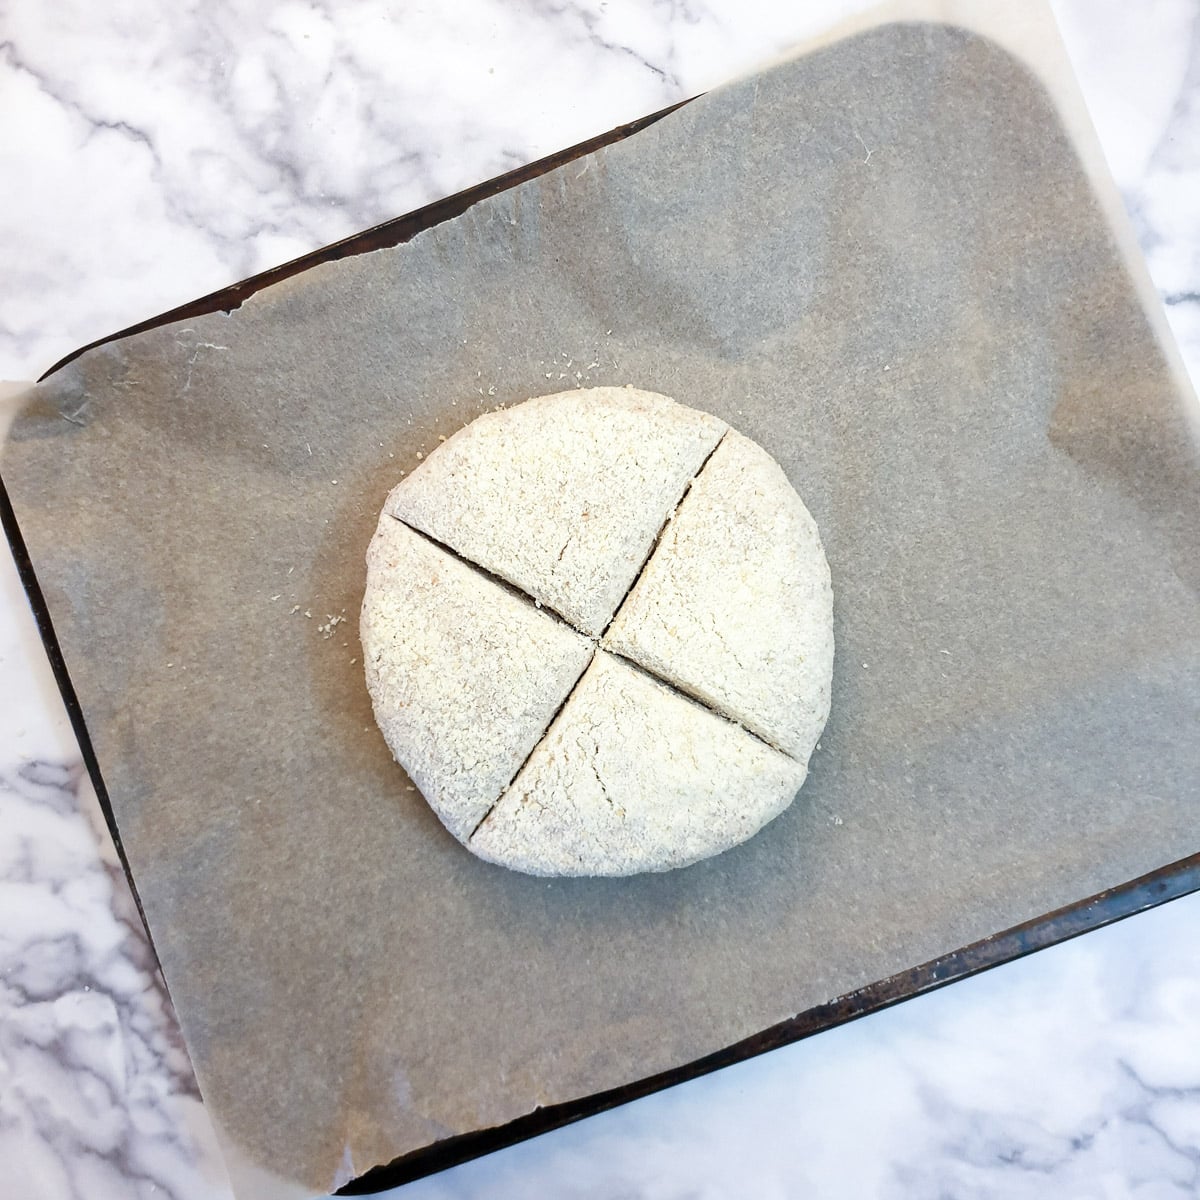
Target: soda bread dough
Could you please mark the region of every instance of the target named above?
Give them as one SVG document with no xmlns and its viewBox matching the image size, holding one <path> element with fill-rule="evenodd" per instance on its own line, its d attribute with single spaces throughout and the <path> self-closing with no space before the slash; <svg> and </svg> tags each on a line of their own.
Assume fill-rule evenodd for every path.
<svg viewBox="0 0 1200 1200">
<path fill-rule="evenodd" d="M 476 855 L 536 875 L 620 875 L 685 866 L 747 839 L 786 808 L 804 780 L 808 760 L 828 714 L 833 653 L 830 575 L 815 524 L 778 465 L 757 445 L 707 414 L 634 388 L 595 388 L 546 396 L 481 417 L 444 443 L 389 495 L 370 549 L 361 627 L 367 683 L 385 741 L 451 833 Z"/>
</svg>

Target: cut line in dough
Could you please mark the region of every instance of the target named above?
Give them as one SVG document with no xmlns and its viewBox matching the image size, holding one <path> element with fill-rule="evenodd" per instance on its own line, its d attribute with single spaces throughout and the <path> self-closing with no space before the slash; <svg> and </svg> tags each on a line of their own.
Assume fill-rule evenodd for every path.
<svg viewBox="0 0 1200 1200">
<path fill-rule="evenodd" d="M 600 649 L 545 738 L 472 838 L 469 847 L 482 857 L 533 875 L 621 875 L 683 867 L 748 839 L 789 804 L 804 779 L 806 768 L 722 717 Z"/>
<path fill-rule="evenodd" d="M 634 581 L 659 529 L 694 474 L 728 427 L 716 418 L 684 407 L 654 393 L 622 388 L 596 388 L 538 398 L 510 409 L 484 414 L 440 446 L 388 496 L 387 511 L 542 602 L 587 636 L 599 636 Z"/>
</svg>

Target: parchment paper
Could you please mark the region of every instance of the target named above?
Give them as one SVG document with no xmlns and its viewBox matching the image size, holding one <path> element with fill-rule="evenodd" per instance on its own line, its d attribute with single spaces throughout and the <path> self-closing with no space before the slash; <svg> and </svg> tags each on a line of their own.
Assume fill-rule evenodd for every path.
<svg viewBox="0 0 1200 1200">
<path fill-rule="evenodd" d="M 205 1098 L 245 1196 L 316 1193 L 408 1150 L 685 1063 L 830 998 L 1196 851 L 1200 770 L 1200 488 L 1188 407 L 1092 186 L 1045 90 L 1008 52 L 962 29 L 912 23 L 866 31 L 700 99 L 632 139 L 480 205 L 402 248 L 322 267 L 258 295 L 239 310 L 137 336 L 89 353 L 36 390 L 11 431 L 2 467 L 78 693 Z M 574 384 L 637 384 L 715 413 L 774 453 L 820 523 L 834 577 L 837 645 L 832 716 L 799 802 L 747 845 L 685 871 L 627 880 L 536 880 L 477 862 L 447 835 L 392 761 L 372 721 L 355 635 L 367 544 L 386 490 L 438 441 L 482 410 Z"/>
</svg>

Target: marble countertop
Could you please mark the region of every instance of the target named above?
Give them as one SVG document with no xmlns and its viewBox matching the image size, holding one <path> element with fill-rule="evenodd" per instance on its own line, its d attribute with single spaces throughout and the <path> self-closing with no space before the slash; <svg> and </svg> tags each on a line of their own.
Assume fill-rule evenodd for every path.
<svg viewBox="0 0 1200 1200">
<path fill-rule="evenodd" d="M 365 1 L 174 6 L 10 0 L 0 14 L 0 237 L 6 286 L 0 292 L 0 378 L 30 379 L 75 347 L 179 303 L 695 93 L 783 51 L 853 0 L 791 6 L 760 0 L 463 0 L 451 6 Z M 890 1010 L 395 1191 L 402 1197 L 919 1197 L 1135 1197 L 1164 1200 L 1200 1195 L 1200 895 L 1194 895 Z M 170 1008 L 80 759 L 9 556 L 0 556 L 0 1197 L 227 1199 L 228 1185 Z M 1081 87 L 1194 382 L 1200 374 L 1200 0 L 1059 0 L 1054 6 Z"/>
</svg>

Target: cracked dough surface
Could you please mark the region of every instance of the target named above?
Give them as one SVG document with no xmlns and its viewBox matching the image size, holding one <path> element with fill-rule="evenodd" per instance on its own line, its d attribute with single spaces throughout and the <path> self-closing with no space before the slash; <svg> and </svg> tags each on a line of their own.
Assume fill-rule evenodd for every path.
<svg viewBox="0 0 1200 1200">
<path fill-rule="evenodd" d="M 788 806 L 805 778 L 807 763 L 828 713 L 833 651 L 831 579 L 814 521 L 774 460 L 757 445 L 710 416 L 654 393 L 600 387 L 551 395 L 481 417 L 444 443 L 389 495 L 370 549 L 361 624 L 368 687 L 385 741 L 451 833 L 482 858 L 538 875 L 622 875 L 683 866 L 745 841 Z"/>
</svg>

